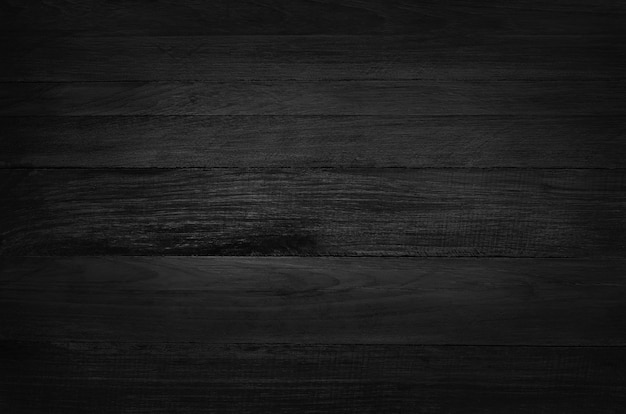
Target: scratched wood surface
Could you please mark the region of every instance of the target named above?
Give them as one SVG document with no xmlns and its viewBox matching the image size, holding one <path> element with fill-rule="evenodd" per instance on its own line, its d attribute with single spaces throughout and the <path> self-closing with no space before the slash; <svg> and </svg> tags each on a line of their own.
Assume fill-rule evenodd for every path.
<svg viewBox="0 0 626 414">
<path fill-rule="evenodd" d="M 626 202 L 626 169 L 353 169 L 285 169 L 104 169 L 0 169 L 1 197 L 6 212 L 0 219 L 4 231 L 0 251 L 12 255 L 131 254 L 257 255 L 475 256 L 548 257 L 622 257 L 626 249 L 624 210 Z"/>
<path fill-rule="evenodd" d="M 624 288 L 626 241 L 626 99 L 626 6 L 615 0 L 420 1 L 386 0 L 224 0 L 32 1 L 0 0 L 0 382 L 0 413 L 304 412 L 383 413 L 623 413 L 626 406 L 626 292 Z"/>
</svg>

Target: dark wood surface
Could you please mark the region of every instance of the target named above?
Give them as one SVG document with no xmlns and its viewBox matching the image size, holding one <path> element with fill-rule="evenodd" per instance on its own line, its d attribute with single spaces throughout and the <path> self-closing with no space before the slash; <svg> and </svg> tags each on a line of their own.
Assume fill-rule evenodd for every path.
<svg viewBox="0 0 626 414">
<path fill-rule="evenodd" d="M 626 113 L 626 104 L 623 97 L 626 92 L 626 81 L 620 80 L 536 81 L 519 80 L 511 81 L 357 81 L 311 82 L 287 81 L 226 83 L 212 82 L 125 82 L 15 83 L 5 84 L 0 92 L 0 116 L 63 115 L 67 116 L 86 115 L 344 115 L 394 116 L 507 115 L 537 116 L 615 114 Z"/>
<path fill-rule="evenodd" d="M 87 406 L 93 413 L 291 413 L 295 411 L 306 413 L 469 413 L 595 413 L 620 414 L 626 402 L 623 383 L 626 366 L 623 347 L 514 347 L 273 344 L 233 344 L 223 345 L 166 343 L 156 344 L 104 342 L 60 342 L 52 343 L 0 341 L 0 380 L 7 391 L 0 407 L 22 413 L 60 412 L 67 413 L 84 413 Z"/>
<path fill-rule="evenodd" d="M 65 0 L 60 3 L 44 0 L 23 1 L 7 0 L 2 3 L 2 31 L 11 34 L 24 32 L 43 36 L 70 34 L 75 36 L 154 35 L 300 35 L 345 35 L 421 34 L 433 36 L 448 32 L 461 36 L 474 36 L 484 34 L 516 33 L 546 36 L 560 34 L 594 35 L 601 34 L 615 35 L 626 33 L 623 23 L 626 12 L 625 4 L 612 0 L 554 0 L 548 4 L 539 0 L 518 0 L 514 2 L 457 0 L 443 2 L 435 0 L 415 2 L 404 0 L 342 0 L 338 1 L 284 0 L 213 0 L 209 2 L 201 0 L 138 0 L 101 2 L 97 0 Z"/>
<path fill-rule="evenodd" d="M 32 1 L 0 0 L 0 413 L 312 412 L 370 413 L 623 413 L 626 409 L 626 297 L 625 76 L 626 6 L 617 0 L 418 1 L 388 0 L 224 0 Z"/>
<path fill-rule="evenodd" d="M 252 255 L 482 256 L 541 257 L 622 257 L 626 250 L 626 229 L 624 219 L 626 196 L 626 169 L 353 169 L 287 169 L 8 169 L 0 170 L 1 199 L 5 207 L 0 223 L 3 229 L 0 251 L 11 255 L 137 254 Z"/>
<path fill-rule="evenodd" d="M 114 116 L 53 117 L 31 116 L 5 118 L 0 126 L 0 167 L 67 167 L 98 168 L 115 167 L 128 168 L 225 167 L 234 168 L 301 167 L 378 168 L 401 167 L 409 168 L 458 167 L 492 168 L 626 168 L 626 147 L 623 142 L 626 131 L 626 119 L 622 115 L 548 117 L 526 116 L 269 116 Z"/>
<path fill-rule="evenodd" d="M 13 36 L 2 35 L 0 31 L 0 48 L 7 60 L 0 69 L 0 80 L 5 81 L 160 81 L 273 81 L 296 80 L 300 81 L 361 80 L 504 80 L 607 80 L 624 78 L 626 60 L 622 53 L 625 36 L 600 35 L 587 37 L 560 35 L 540 37 L 516 33 L 494 34 L 479 36 L 461 36 L 453 33 L 429 36 L 185 36 L 52 37 L 43 38 L 31 35 L 16 42 Z"/>
<path fill-rule="evenodd" d="M 622 326 L 626 308 L 626 260 L 500 259 L 343 258 L 145 257 L 69 257 L 65 258 L 34 258 L 5 260 L 0 271 L 0 312 L 5 320 L 1 339 L 12 341 L 34 340 L 54 343 L 65 341 L 179 343 L 276 343 L 478 345 L 517 345 L 626 346 L 626 332 Z"/>
</svg>

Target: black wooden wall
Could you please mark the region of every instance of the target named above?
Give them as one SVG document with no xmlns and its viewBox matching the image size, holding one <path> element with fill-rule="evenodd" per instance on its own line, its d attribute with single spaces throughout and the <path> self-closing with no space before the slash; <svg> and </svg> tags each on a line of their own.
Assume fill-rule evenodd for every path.
<svg viewBox="0 0 626 414">
<path fill-rule="evenodd" d="M 618 0 L 482 1 L 320 0 L 2 0 L 0 10 L 0 412 L 5 413 L 615 413 L 626 413 L 626 5 Z"/>
</svg>

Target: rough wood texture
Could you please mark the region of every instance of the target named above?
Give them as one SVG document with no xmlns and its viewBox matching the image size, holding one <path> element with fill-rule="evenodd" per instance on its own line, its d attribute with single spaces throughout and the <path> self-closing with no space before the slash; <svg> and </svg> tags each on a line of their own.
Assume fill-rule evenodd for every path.
<svg viewBox="0 0 626 414">
<path fill-rule="evenodd" d="M 620 260 L 501 259 L 337 258 L 209 258 L 169 257 L 165 258 L 113 257 L 107 258 L 76 257 L 72 258 L 25 258 L 5 259 L 0 270 L 0 314 L 4 315 L 0 340 L 139 342 L 402 344 L 547 345 L 626 345 L 626 279 L 626 261 Z"/>
<path fill-rule="evenodd" d="M 70 254 L 333 255 L 520 256 L 556 257 L 623 256 L 626 250 L 624 211 L 626 199 L 626 170 L 414 169 L 300 169 L 264 170 L 195 169 L 75 170 L 0 170 L 2 213 L 0 217 L 1 252 L 7 254 L 39 255 Z"/>
<path fill-rule="evenodd" d="M 220 83 L 214 82 L 87 82 L 61 83 L 7 83 L 0 91 L 0 116 L 31 115 L 239 115 L 369 115 L 373 116 L 448 115 L 534 115 L 613 114 L 618 115 L 626 113 L 626 80 L 572 81 L 443 81 L 373 81 L 297 82 L 293 81 Z"/>
<path fill-rule="evenodd" d="M 182 1 L 162 0 L 129 0 L 125 1 L 71 0 L 58 1 L 36 0 L 26 2 L 19 0 L 4 0 L 1 5 L 0 30 L 9 33 L 21 32 L 47 34 L 69 33 L 75 35 L 127 35 L 144 34 L 153 35 L 296 34 L 300 35 L 321 34 L 331 35 L 390 34 L 418 34 L 426 36 L 436 36 L 452 32 L 458 36 L 477 35 L 484 33 L 559 34 L 584 34 L 625 33 L 624 22 L 626 11 L 623 3 L 613 0 L 554 0 L 549 3 L 539 0 L 518 0 L 514 2 L 459 0 L 444 1 L 430 0 L 416 2 L 404 0 L 320 0 L 246 0 L 234 2 L 230 0 L 186 0 Z"/>
<path fill-rule="evenodd" d="M 0 125 L 0 167 L 23 166 L 46 167 L 355 167 L 463 167 L 626 168 L 626 116 L 566 117 L 502 117 L 484 116 L 472 117 L 338 116 L 209 116 L 107 116 L 103 117 L 13 117 L 3 119 Z"/>
<path fill-rule="evenodd" d="M 626 6 L 615 0 L 418 1 L 390 0 L 30 0 L 0 1 L 0 413 L 245 413 L 250 412 L 623 414 L 626 403 L 626 264 L 625 75 Z M 133 257 L 15 257 L 21 255 L 79 255 L 83 254 L 212 255 L 480 256 L 476 258 Z"/>
<path fill-rule="evenodd" d="M 427 38 L 400 36 L 304 36 L 136 37 L 92 37 L 86 38 L 64 37 L 0 37 L 0 47 L 4 60 L 0 70 L 0 81 L 153 81 L 176 80 L 235 81 L 240 80 L 401 80 L 405 79 L 440 80 L 444 79 L 497 81 L 518 79 L 565 80 L 624 78 L 626 67 L 623 51 L 626 37 L 604 36 L 582 37 L 576 36 L 491 36 L 482 38 L 453 36 Z"/>
<path fill-rule="evenodd" d="M 246 345 L 76 343 L 72 342 L 38 343 L 4 341 L 0 343 L 0 386 L 8 391 L 0 401 L 0 408 L 9 413 L 41 413 L 45 412 L 84 413 L 86 408 L 93 413 L 294 413 L 441 413 L 586 414 L 590 413 L 621 414 L 626 403 L 625 394 L 626 348 L 445 347 L 421 346 L 295 345 Z"/>
</svg>

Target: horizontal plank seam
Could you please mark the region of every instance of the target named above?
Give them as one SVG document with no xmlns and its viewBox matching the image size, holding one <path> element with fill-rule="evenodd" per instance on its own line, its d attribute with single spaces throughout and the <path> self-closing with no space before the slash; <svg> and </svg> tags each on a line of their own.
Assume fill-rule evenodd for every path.
<svg viewBox="0 0 626 414">
<path fill-rule="evenodd" d="M 358 34 L 340 33 L 335 34 L 322 32 L 305 34 L 297 33 L 265 33 L 261 32 L 224 34 L 197 34 L 192 31 L 178 34 L 167 34 L 167 30 L 160 32 L 152 30 L 134 30 L 127 28 L 118 29 L 111 31 L 103 30 L 59 29 L 55 28 L 39 30 L 31 27 L 27 29 L 0 29 L 0 37 L 11 39 L 18 37 L 22 39 L 41 39 L 43 34 L 47 40 L 52 36 L 56 39 L 88 39 L 161 38 L 214 38 L 218 39 L 237 38 L 281 38 L 320 39 L 343 38 L 366 39 L 378 38 L 385 39 L 410 39 L 425 40 L 438 39 L 437 35 L 419 34 L 397 31 Z M 572 30 L 568 32 L 543 32 L 508 34 L 504 32 L 486 35 L 480 32 L 476 39 L 493 38 L 528 38 L 532 39 L 549 38 L 620 38 L 625 35 L 624 30 L 605 29 L 607 30 L 585 33 Z M 626 16 L 624 12 L 599 12 L 585 11 L 584 14 L 588 17 L 610 17 L 618 19 Z"/>
<path fill-rule="evenodd" d="M 444 40 L 448 38 L 455 39 L 459 36 L 452 34 L 447 37 L 438 35 L 413 33 L 369 33 L 356 34 L 344 33 L 332 34 L 314 33 L 304 34 L 300 33 L 248 34 L 200 34 L 191 32 L 187 34 L 148 34 L 139 32 L 123 34 L 113 32 L 70 29 L 69 30 L 57 29 L 36 30 L 31 28 L 25 30 L 17 29 L 0 29 L 0 40 L 14 40 L 13 34 L 21 34 L 20 39 L 43 40 L 61 40 L 74 39 L 78 40 L 93 39 L 116 39 L 120 40 L 135 39 L 170 39 L 191 38 L 202 39 L 206 38 L 217 39 L 265 39 L 278 38 L 282 39 L 289 37 L 300 39 L 320 39 L 325 40 L 342 38 L 351 39 L 360 39 L 364 38 L 398 40 Z M 610 32 L 592 32 L 588 33 L 572 31 L 568 33 L 547 32 L 519 33 L 495 32 L 487 33 L 479 32 L 473 38 L 480 39 L 533 39 L 554 38 L 614 39 L 626 36 L 626 32 L 614 30 Z M 597 13 L 585 11 L 585 16 L 596 14 L 605 14 L 611 17 L 626 16 L 625 12 L 617 12 Z M 56 32 L 59 36 L 52 38 L 48 36 L 42 38 L 41 33 L 51 34 Z M 516 29 L 504 29 L 510 32 Z"/>
<path fill-rule="evenodd" d="M 617 118 L 621 120 L 623 115 L 626 115 L 626 111 L 622 114 L 617 114 L 602 112 L 595 114 L 569 114 L 565 115 L 553 114 L 546 115 L 510 114 L 440 114 L 426 115 L 408 114 L 404 115 L 382 114 L 378 115 L 374 114 L 280 114 L 273 115 L 261 114 L 150 114 L 82 115 L 73 115 L 72 118 L 91 118 L 95 119 L 112 118 L 211 118 L 215 117 L 232 118 L 268 118 L 272 117 L 281 118 L 349 118 L 372 117 L 383 119 L 428 119 L 451 118 L 482 118 L 505 119 L 571 119 L 573 120 L 581 118 Z M 22 118 L 27 119 L 35 117 L 40 118 L 63 119 L 69 117 L 66 115 L 8 115 L 0 115 L 0 119 L 5 118 Z"/>
<path fill-rule="evenodd" d="M 541 259 L 566 260 L 612 261 L 624 259 L 624 255 L 608 256 L 595 255 L 587 256 L 542 256 L 520 255 L 515 256 L 507 255 L 492 255 L 474 254 L 468 253 L 468 255 L 437 255 L 395 254 L 380 255 L 370 254 L 313 254 L 307 255 L 301 254 L 287 255 L 243 254 L 238 256 L 213 254 L 209 255 L 201 255 L 193 254 L 181 256 L 180 254 L 170 256 L 166 253 L 156 254 L 147 254 L 141 255 L 134 253 L 127 254 L 107 254 L 88 256 L 89 257 L 142 257 L 146 258 L 155 257 L 224 258 L 292 258 L 316 258 L 320 259 L 327 258 L 387 258 L 391 259 L 396 258 L 433 259 L 474 259 L 478 260 L 487 259 L 530 259 L 537 260 Z M 70 254 L 58 254 L 35 256 L 29 257 L 54 258 L 87 257 L 83 255 Z M 28 257 L 21 255 L 8 255 L 0 252 L 0 261 L 13 258 Z"/>
<path fill-rule="evenodd" d="M 622 171 L 626 172 L 626 167 L 529 167 L 507 166 L 474 167 L 438 166 L 377 166 L 373 167 L 363 166 L 309 166 L 305 167 L 295 166 L 258 166 L 254 167 L 236 166 L 187 166 L 165 167 L 154 166 L 142 167 L 122 167 L 118 166 L 104 167 L 62 166 L 40 166 L 22 165 L 18 163 L 14 166 L 0 166 L 0 170 L 31 171 L 39 170 L 42 171 L 51 170 L 55 171 L 62 170 L 95 171 L 101 171 L 105 172 L 110 171 L 144 171 L 148 172 L 152 170 L 160 171 L 167 170 L 175 171 L 180 170 L 203 171 L 219 170 L 250 171 L 296 170 L 305 172 L 309 170 L 331 170 L 335 171 L 340 170 L 360 171 L 389 170 L 462 170 L 466 171 L 479 170 L 539 170 L 543 171 L 562 170 L 597 170 Z"/>
<path fill-rule="evenodd" d="M 607 348 L 612 348 L 617 349 L 622 348 L 626 351 L 626 344 L 622 345 L 580 345 L 574 344 L 570 345 L 532 344 L 468 344 L 446 343 L 417 343 L 413 344 L 401 343 L 377 343 L 323 342 L 207 342 L 185 341 L 131 341 L 69 340 L 65 341 L 51 340 L 47 341 L 37 340 L 26 340 L 0 339 L 0 344 L 8 342 L 15 343 L 42 344 L 55 344 L 59 345 L 70 344 L 80 344 L 127 345 L 154 345 L 158 344 L 169 345 L 217 345 L 226 346 L 230 345 L 251 346 L 347 346 L 382 347 L 470 347 L 509 348 L 580 348 L 591 349 L 596 348 L 600 349 Z"/>
<path fill-rule="evenodd" d="M 223 80 L 191 79 L 162 79 L 158 80 L 144 79 L 100 80 L 10 80 L 0 80 L 0 84 L 105 84 L 112 83 L 116 84 L 125 83 L 158 84 L 195 84 L 199 83 L 208 84 L 224 84 L 257 83 L 261 84 L 270 82 L 283 83 L 356 83 L 378 82 L 403 83 L 414 81 L 426 81 L 436 83 L 459 82 L 485 83 L 510 82 L 554 82 L 558 83 L 569 82 L 608 82 L 625 80 L 626 76 L 622 76 L 607 78 L 590 76 L 582 78 L 559 77 L 558 79 L 548 78 L 496 78 L 490 77 L 489 79 L 473 78 L 448 78 L 442 79 L 441 77 L 427 78 L 367 78 L 363 79 L 353 78 L 322 78 L 318 79 L 276 78 L 247 79 Z"/>
<path fill-rule="evenodd" d="M 179 258 L 222 258 L 220 259 L 230 258 L 239 260 L 243 258 L 252 259 L 276 259 L 297 260 L 299 257 L 318 260 L 332 259 L 332 256 L 320 256 L 316 257 L 306 256 L 292 256 L 286 255 L 264 256 L 242 256 L 232 255 L 210 256 L 186 255 L 130 255 L 110 254 L 108 255 L 26 255 L 0 256 L 0 259 L 10 259 L 65 258 L 69 257 L 78 258 L 100 258 L 123 257 L 128 258 L 165 257 L 170 259 Z M 572 262 L 578 261 L 585 262 L 597 262 L 601 261 L 610 262 L 626 262 L 626 257 L 608 258 L 584 257 L 561 258 L 559 257 L 525 257 L 519 256 L 503 257 L 490 257 L 486 256 L 480 257 L 468 256 L 470 257 L 460 256 L 447 257 L 437 256 L 371 256 L 373 257 L 392 260 L 398 258 L 412 258 L 416 260 L 430 260 L 434 261 L 441 260 L 465 260 L 469 259 L 478 260 L 532 260 L 536 261 L 547 260 L 566 260 Z M 365 256 L 354 256 L 360 258 Z"/>
<path fill-rule="evenodd" d="M 208 289 L 197 289 L 193 288 L 183 289 L 179 288 L 171 289 L 114 289 L 110 288 L 106 289 L 96 286 L 100 289 L 100 293 L 105 292 L 108 294 L 135 294 L 139 293 L 144 294 L 164 294 L 171 293 L 214 294 L 216 290 Z M 354 292 L 369 292 L 376 291 L 388 293 L 396 292 L 407 293 L 415 293 L 423 290 L 422 289 L 395 287 L 376 287 L 361 286 L 350 289 Z M 46 288 L 16 287 L 12 287 L 13 284 L 21 281 L 21 279 L 3 282 L 0 282 L 0 287 L 6 292 L 17 292 L 44 293 L 50 291 Z M 609 283 L 574 283 L 570 285 L 578 287 L 626 287 L 625 284 Z M 92 291 L 85 288 L 89 283 L 82 282 L 85 284 L 79 288 L 74 286 L 77 292 L 85 292 L 92 293 Z M 441 291 L 439 292 L 450 291 L 447 288 L 432 288 L 427 290 L 431 292 Z M 22 299 L 4 299 L 5 302 L 16 302 L 20 303 Z M 323 291 L 326 289 L 321 289 L 318 291 Z"/>
<path fill-rule="evenodd" d="M 53 115 L 20 114 L 10 115 L 0 115 L 0 119 L 21 118 L 33 118 L 40 119 L 53 117 L 61 119 L 83 118 L 88 117 L 95 119 L 109 117 L 129 118 L 142 116 L 144 117 L 193 116 L 209 118 L 241 117 L 249 117 L 253 116 L 262 117 L 304 117 L 304 116 L 321 118 L 333 116 L 358 117 L 364 118 L 368 117 L 380 119 L 385 119 L 385 117 L 392 117 L 398 115 L 382 115 L 370 113 L 350 113 L 339 115 L 329 115 L 321 112 L 307 115 L 301 114 L 278 113 L 256 114 L 245 115 L 237 114 L 185 114 L 181 115 L 169 114 L 152 114 L 130 115 L 121 113 L 112 115 L 110 114 L 75 114 Z M 506 119 L 559 119 L 558 113 L 554 113 L 537 112 L 520 115 L 514 113 L 498 113 L 477 115 L 469 114 L 462 114 L 448 115 L 444 114 L 426 115 L 407 115 L 406 119 L 410 117 L 423 118 L 448 118 L 455 117 L 459 118 L 482 117 L 490 117 L 494 118 L 498 117 Z M 619 110 L 615 111 L 588 112 L 570 115 L 563 118 L 569 118 L 575 115 L 579 115 L 579 118 L 590 118 L 609 117 L 613 118 L 622 117 L 626 117 L 626 111 Z"/>
</svg>

